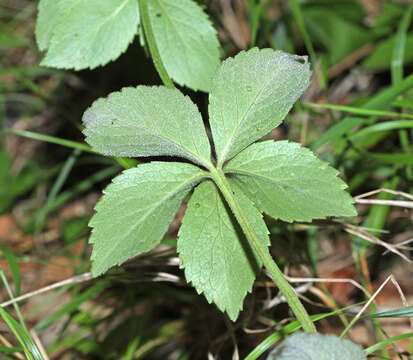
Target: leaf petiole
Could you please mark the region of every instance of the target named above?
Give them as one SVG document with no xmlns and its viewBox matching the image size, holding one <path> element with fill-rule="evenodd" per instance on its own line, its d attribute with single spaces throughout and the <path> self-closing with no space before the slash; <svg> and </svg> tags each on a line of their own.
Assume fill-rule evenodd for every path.
<svg viewBox="0 0 413 360">
<path fill-rule="evenodd" d="M 147 0 L 139 0 L 140 11 L 141 15 L 141 20 L 144 32 L 154 64 L 157 71 L 162 81 L 166 87 L 171 88 L 175 87 L 172 81 L 167 72 L 163 63 L 157 46 L 149 15 L 148 6 Z"/>
<path fill-rule="evenodd" d="M 243 210 L 233 192 L 230 185 L 221 169 L 211 169 L 211 176 L 217 186 L 226 200 L 249 242 L 249 243 L 261 259 L 265 267 L 284 296 L 292 310 L 306 332 L 316 332 L 315 326 L 301 302 L 297 296 L 294 290 L 284 276 L 276 263 L 265 246 L 260 241 L 252 226 L 245 215 Z"/>
</svg>

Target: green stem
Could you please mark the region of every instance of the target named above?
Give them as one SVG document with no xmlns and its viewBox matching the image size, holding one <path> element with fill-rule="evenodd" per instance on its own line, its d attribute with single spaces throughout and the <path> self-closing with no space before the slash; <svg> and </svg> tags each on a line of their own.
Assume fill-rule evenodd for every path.
<svg viewBox="0 0 413 360">
<path fill-rule="evenodd" d="M 319 79 L 322 90 L 325 91 L 327 87 L 327 81 L 321 69 L 321 65 L 318 67 L 316 54 L 309 34 L 305 25 L 301 9 L 298 0 L 291 0 L 291 3 L 293 14 L 297 23 L 297 25 L 303 38 L 305 46 L 315 69 L 317 76 Z"/>
<path fill-rule="evenodd" d="M 69 140 L 51 136 L 38 133 L 10 128 L 8 128 L 3 132 L 8 133 L 12 133 L 24 137 L 45 142 L 51 143 L 70 148 L 76 149 L 94 154 L 100 154 L 94 150 L 86 144 Z M 118 157 L 113 157 L 120 165 L 126 169 L 136 166 L 139 163 L 134 159 L 130 158 Z M 1 137 L 1 131 L 0 134 Z"/>
<path fill-rule="evenodd" d="M 306 332 L 316 332 L 316 329 L 304 307 L 298 298 L 294 290 L 286 279 L 268 251 L 268 248 L 263 245 L 259 239 L 253 227 L 245 215 L 241 206 L 235 196 L 222 170 L 220 169 L 211 169 L 211 176 L 223 195 L 235 216 L 252 247 L 261 259 L 265 267 L 286 299 L 290 307 Z"/>
<path fill-rule="evenodd" d="M 144 32 L 149 48 L 155 67 L 161 79 L 165 86 L 170 88 L 174 88 L 174 85 L 167 72 L 163 64 L 155 39 L 149 15 L 148 6 L 147 0 L 139 0 L 140 10 L 141 16 L 141 20 Z"/>
</svg>

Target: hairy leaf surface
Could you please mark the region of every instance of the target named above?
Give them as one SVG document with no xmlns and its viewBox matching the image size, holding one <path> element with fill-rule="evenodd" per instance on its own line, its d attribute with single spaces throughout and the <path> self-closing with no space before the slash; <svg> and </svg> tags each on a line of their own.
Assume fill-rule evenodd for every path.
<svg viewBox="0 0 413 360">
<path fill-rule="evenodd" d="M 367 358 L 361 347 L 346 339 L 341 339 L 332 335 L 327 335 L 303 333 L 300 334 L 296 334 L 290 337 L 269 354 L 266 360 L 366 360 Z"/>
<path fill-rule="evenodd" d="M 71 68 L 77 70 L 89 68 L 92 69 L 105 64 L 117 58 L 128 46 L 132 41 L 138 30 L 139 18 L 139 6 L 136 0 L 49 0 L 41 0 L 39 7 L 39 14 L 36 33 L 40 49 L 49 49 L 40 65 L 66 69 Z"/>
<path fill-rule="evenodd" d="M 274 218 L 286 221 L 310 221 L 314 219 L 320 219 L 330 216 L 353 216 L 357 214 L 353 204 L 354 200 L 345 190 L 347 186 L 342 180 L 337 177 L 338 171 L 319 159 L 309 150 L 296 143 L 290 143 L 286 141 L 266 141 L 252 145 L 236 156 L 224 170 L 228 173 L 232 173 L 233 179 L 258 208 Z"/>
<path fill-rule="evenodd" d="M 157 156 L 164 155 L 184 157 L 199 164 L 210 164 L 210 147 L 200 113 L 190 99 L 177 90 L 164 87 L 153 87 L 139 86 L 135 88 L 125 88 L 120 92 L 114 92 L 105 99 L 99 99 L 86 111 L 83 117 L 85 128 L 86 141 L 96 150 L 104 154 L 109 155 L 132 157 L 143 156 Z"/>
<path fill-rule="evenodd" d="M 310 67 L 305 58 L 270 49 L 260 50 L 253 48 L 223 62 L 214 78 L 209 98 L 209 105 L 210 123 L 218 159 L 221 164 L 226 160 L 232 157 L 253 142 L 259 139 L 281 123 L 295 102 L 308 87 L 311 74 Z"/>
<path fill-rule="evenodd" d="M 212 78 L 220 63 L 219 44 L 217 39 L 216 32 L 207 16 L 196 2 L 192 0 L 151 0 L 149 3 L 149 14 L 157 46 L 159 50 L 161 58 L 169 75 L 179 84 L 188 86 L 196 90 L 209 91 Z"/>
<path fill-rule="evenodd" d="M 202 179 L 204 172 L 195 166 L 183 163 L 151 162 L 125 171 L 117 177 L 113 181 L 104 191 L 104 195 L 96 207 L 96 213 L 89 224 L 93 229 L 90 242 L 94 244 L 92 255 L 92 273 L 96 276 L 101 274 L 114 265 L 118 265 L 142 252 L 149 251 L 160 242 L 182 201 L 194 185 Z"/>
<path fill-rule="evenodd" d="M 61 0 L 40 0 L 38 6 L 38 14 L 35 31 L 36 36 L 36 40 L 39 48 L 42 51 L 46 50 L 49 46 L 54 31 L 62 20 L 62 16 L 63 17 L 69 13 L 76 4 L 82 0 L 69 0 L 65 1 Z"/>
<path fill-rule="evenodd" d="M 203 292 L 209 302 L 214 302 L 221 311 L 226 311 L 231 319 L 235 320 L 242 307 L 244 296 L 251 290 L 255 277 L 261 266 L 261 261 L 255 256 L 237 223 L 214 184 L 210 181 L 205 181 L 196 188 L 190 200 L 179 232 L 178 249 L 187 280 L 193 284 L 199 293 Z M 265 246 L 269 246 L 268 231 L 261 215 L 248 198 L 240 192 L 235 189 L 235 193 L 257 234 Z"/>
</svg>

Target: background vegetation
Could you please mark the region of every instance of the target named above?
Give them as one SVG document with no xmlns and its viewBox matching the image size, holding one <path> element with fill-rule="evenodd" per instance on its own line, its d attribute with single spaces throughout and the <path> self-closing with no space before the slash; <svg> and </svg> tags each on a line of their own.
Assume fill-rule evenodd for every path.
<svg viewBox="0 0 413 360">
<path fill-rule="evenodd" d="M 93 213 L 93 207 L 110 178 L 122 169 L 115 160 L 88 152 L 83 140 L 80 120 L 83 112 L 95 99 L 129 85 L 162 83 L 138 38 L 118 60 L 91 71 L 62 71 L 38 66 L 42 57 L 33 38 L 38 2 L 27 0 L 0 0 L 0 116 L 1 138 L 0 163 L 0 298 L 2 303 L 0 329 L 0 359 L 11 359 L 40 359 L 256 359 L 279 340 L 298 328 L 277 289 L 263 273 L 255 284 L 253 294 L 247 297 L 241 318 L 234 324 L 186 283 L 175 253 L 176 235 L 185 208 L 181 208 L 161 246 L 94 281 L 87 274 L 90 268 L 87 223 Z M 200 0 L 218 32 L 223 59 L 253 46 L 271 47 L 293 53 L 309 55 L 315 71 L 311 86 L 284 123 L 268 136 L 277 139 L 290 139 L 308 146 L 339 170 L 353 197 L 380 189 L 388 189 L 357 200 L 358 216 L 345 222 L 333 219 L 306 224 L 288 224 L 267 219 L 272 239 L 272 253 L 291 280 L 323 333 L 341 334 L 371 294 L 380 289 L 370 307 L 371 312 L 393 309 L 412 303 L 413 289 L 409 244 L 413 239 L 413 123 L 413 5 L 410 1 L 348 0 L 266 0 Z M 412 315 L 408 308 L 401 318 L 364 319 L 352 324 L 347 336 L 364 347 L 374 346 L 368 352 L 375 359 L 413 359 L 412 330 L 407 317 Z M 10 299 L 67 279 L 67 283 L 52 290 L 29 296 L 26 300 L 5 306 Z M 205 117 L 208 103 L 207 94 L 180 88 L 195 101 Z"/>
</svg>

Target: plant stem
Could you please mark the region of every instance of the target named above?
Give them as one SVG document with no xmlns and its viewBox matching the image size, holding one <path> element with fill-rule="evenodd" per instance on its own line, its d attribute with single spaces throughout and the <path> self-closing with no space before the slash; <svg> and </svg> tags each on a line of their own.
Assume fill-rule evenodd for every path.
<svg viewBox="0 0 413 360">
<path fill-rule="evenodd" d="M 306 332 L 316 332 L 316 329 L 306 310 L 297 296 L 294 290 L 286 279 L 270 254 L 268 248 L 263 245 L 259 239 L 253 227 L 245 215 L 241 206 L 235 196 L 222 170 L 220 169 L 212 169 L 211 174 L 212 178 L 220 190 L 226 200 L 252 247 L 261 259 L 265 267 L 286 299 L 290 307 Z"/>
<path fill-rule="evenodd" d="M 291 5 L 293 14 L 297 23 L 299 30 L 303 38 L 305 46 L 310 57 L 312 63 L 315 68 L 317 76 L 319 80 L 322 90 L 325 91 L 327 87 L 327 82 L 321 68 L 317 63 L 317 59 L 315 51 L 309 34 L 305 25 L 300 5 L 297 0 L 291 0 Z"/>
<path fill-rule="evenodd" d="M 156 43 L 150 19 L 149 15 L 148 6 L 147 0 L 139 0 L 140 9 L 141 17 L 141 21 L 146 39 L 148 43 L 149 48 L 155 67 L 162 81 L 166 87 L 173 88 L 175 87 L 164 66 Z"/>
</svg>

